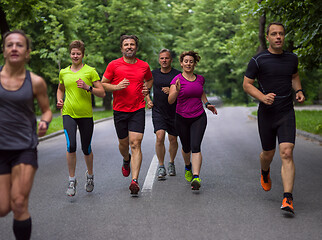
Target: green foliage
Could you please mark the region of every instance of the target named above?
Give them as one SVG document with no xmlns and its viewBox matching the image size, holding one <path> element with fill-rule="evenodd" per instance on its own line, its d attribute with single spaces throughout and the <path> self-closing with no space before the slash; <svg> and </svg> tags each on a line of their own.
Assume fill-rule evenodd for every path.
<svg viewBox="0 0 322 240">
<path fill-rule="evenodd" d="M 313 110 L 313 111 L 306 110 L 302 110 L 300 111 L 295 111 L 296 119 L 296 125 L 298 129 L 312 133 L 322 135 L 322 111 Z"/>
<path fill-rule="evenodd" d="M 119 43 L 119 39 L 122 34 L 135 34 L 140 38 L 138 57 L 149 63 L 152 69 L 159 67 L 158 60 L 158 53 L 161 48 L 168 48 L 174 51 L 175 56 L 173 66 L 179 69 L 178 55 L 184 50 L 194 50 L 200 53 L 201 60 L 196 69 L 197 73 L 206 76 L 206 93 L 214 93 L 226 101 L 234 103 L 243 102 L 247 103 L 251 102 L 251 98 L 245 94 L 242 88 L 243 76 L 250 58 L 256 53 L 259 46 L 258 34 L 259 24 L 259 17 L 265 13 L 267 23 L 273 21 L 280 21 L 285 24 L 287 32 L 285 48 L 294 51 L 299 57 L 300 66 L 299 70 L 303 86 L 309 103 L 314 103 L 322 98 L 322 88 L 321 55 L 322 49 L 321 24 L 322 20 L 321 15 L 322 2 L 317 0 L 302 0 L 296 1 L 274 0 L 263 0 L 259 5 L 258 0 L 152 0 L 67 0 L 26 0 L 22 1 L 10 0 L 1 0 L 1 6 L 5 13 L 7 21 L 11 29 L 23 29 L 33 40 L 32 46 L 33 50 L 28 68 L 46 79 L 51 105 L 55 106 L 59 71 L 70 64 L 68 46 L 71 41 L 77 39 L 83 40 L 86 48 L 84 62 L 91 66 L 95 67 L 101 77 L 109 62 L 121 56 Z"/>
</svg>

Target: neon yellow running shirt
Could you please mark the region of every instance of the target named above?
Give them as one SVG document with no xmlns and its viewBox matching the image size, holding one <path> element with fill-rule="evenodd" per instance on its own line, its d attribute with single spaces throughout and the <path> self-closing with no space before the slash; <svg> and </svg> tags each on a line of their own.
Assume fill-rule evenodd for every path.
<svg viewBox="0 0 322 240">
<path fill-rule="evenodd" d="M 93 82 L 100 80 L 99 76 L 95 69 L 85 64 L 79 71 L 75 72 L 71 71 L 70 66 L 66 68 L 61 70 L 59 74 L 59 82 L 65 86 L 65 97 L 64 104 L 62 112 L 62 115 L 68 115 L 73 118 L 89 118 L 93 116 L 91 96 L 91 93 L 83 89 L 77 87 L 76 81 L 81 78 L 88 86 L 93 86 Z"/>
</svg>

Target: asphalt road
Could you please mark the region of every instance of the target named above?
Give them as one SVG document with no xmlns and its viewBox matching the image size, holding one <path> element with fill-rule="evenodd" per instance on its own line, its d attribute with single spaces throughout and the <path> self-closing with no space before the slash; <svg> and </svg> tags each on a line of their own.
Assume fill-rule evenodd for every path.
<svg viewBox="0 0 322 240">
<path fill-rule="evenodd" d="M 164 181 L 157 181 L 155 177 L 156 159 L 154 155 L 154 137 L 150 113 L 146 117 L 146 131 L 142 145 L 143 159 L 139 181 L 142 191 L 138 197 L 131 197 L 128 188 L 131 178 L 124 178 L 121 173 L 121 162 L 113 120 L 109 120 L 96 124 L 92 144 L 94 155 L 95 187 L 94 192 L 88 193 L 84 190 L 85 178 L 85 165 L 79 145 L 77 152 L 78 161 L 76 174 L 78 181 L 77 195 L 73 198 L 68 198 L 65 194 L 68 182 L 68 174 L 65 156 L 65 139 L 63 135 L 42 141 L 39 145 L 39 167 L 30 198 L 30 211 L 32 215 L 33 225 L 32 239 L 38 240 L 85 239 L 109 239 L 158 240 L 165 239 L 174 240 L 207 239 L 230 240 L 248 239 L 272 240 L 279 239 L 309 240 L 322 239 L 322 210 L 320 201 L 322 197 L 322 147 L 317 143 L 298 136 L 294 153 L 296 168 L 296 181 L 293 195 L 296 216 L 284 215 L 280 209 L 283 193 L 280 173 L 281 159 L 276 155 L 271 167 L 272 191 L 264 192 L 260 186 L 259 163 L 258 158 L 260 147 L 256 121 L 248 119 L 249 109 L 242 107 L 226 107 L 218 109 L 218 117 L 208 113 L 208 124 L 202 146 L 203 164 L 201 173 L 202 187 L 199 192 L 192 192 L 189 185 L 184 178 L 184 166 L 182 157 L 179 150 L 176 161 L 177 176 L 168 178 Z M 0 219 L 0 239 L 7 240 L 14 239 L 12 231 L 12 214 Z"/>
</svg>

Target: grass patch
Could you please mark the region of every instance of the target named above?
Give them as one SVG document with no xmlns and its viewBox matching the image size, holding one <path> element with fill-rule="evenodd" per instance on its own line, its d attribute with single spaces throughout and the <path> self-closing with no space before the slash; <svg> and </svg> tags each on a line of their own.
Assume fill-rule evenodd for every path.
<svg viewBox="0 0 322 240">
<path fill-rule="evenodd" d="M 62 116 L 53 117 L 53 118 L 51 122 L 48 130 L 47 131 L 46 135 L 56 132 L 60 130 L 63 130 L 63 123 Z M 113 116 L 113 111 L 111 110 L 109 111 L 94 111 L 93 114 L 93 120 L 95 121 L 100 119 L 107 118 Z"/>
<path fill-rule="evenodd" d="M 322 111 L 316 110 L 295 110 L 296 122 L 296 128 L 300 130 L 319 135 L 322 135 Z M 254 111 L 250 114 L 257 116 L 257 111 Z"/>
<path fill-rule="evenodd" d="M 299 111 L 295 111 L 296 120 L 296 124 L 297 128 L 298 129 L 315 134 L 322 135 L 322 111 L 314 110 L 303 110 Z"/>
</svg>

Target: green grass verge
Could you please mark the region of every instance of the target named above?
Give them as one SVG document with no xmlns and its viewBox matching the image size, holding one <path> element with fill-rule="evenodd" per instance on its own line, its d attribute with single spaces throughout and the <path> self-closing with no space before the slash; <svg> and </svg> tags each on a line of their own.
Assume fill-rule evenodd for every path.
<svg viewBox="0 0 322 240">
<path fill-rule="evenodd" d="M 297 110 L 295 111 L 296 121 L 296 128 L 304 131 L 322 136 L 322 111 L 316 110 Z M 257 116 L 257 111 L 253 111 L 252 114 L 253 115 Z"/>
<path fill-rule="evenodd" d="M 63 121 L 61 116 L 57 116 L 59 117 L 53 117 L 53 118 L 51 122 L 48 130 L 47 131 L 46 135 L 59 131 L 59 130 L 63 130 Z M 94 121 L 105 118 L 113 116 L 113 111 L 111 110 L 109 111 L 94 111 L 93 114 L 93 119 Z"/>
</svg>

